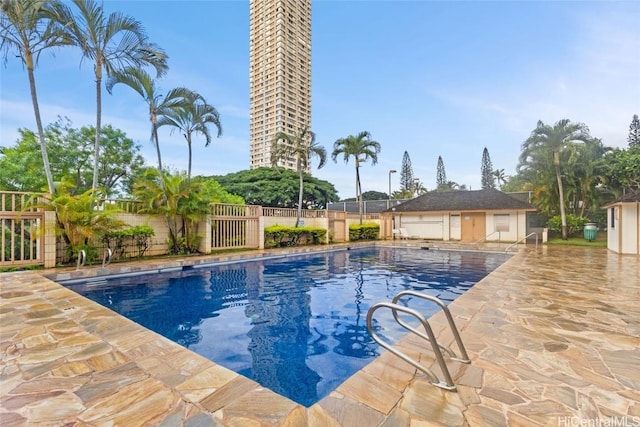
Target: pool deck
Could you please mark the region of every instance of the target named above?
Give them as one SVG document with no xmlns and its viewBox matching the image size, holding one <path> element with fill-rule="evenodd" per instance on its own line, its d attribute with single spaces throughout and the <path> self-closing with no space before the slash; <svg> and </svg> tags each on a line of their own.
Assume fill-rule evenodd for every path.
<svg viewBox="0 0 640 427">
<path fill-rule="evenodd" d="M 535 250 L 530 244 L 449 306 L 471 359 L 470 365 L 446 360 L 459 390 L 452 392 L 432 386 L 424 374 L 387 352 L 343 383 L 335 391 L 307 409 L 136 324 L 46 278 L 55 275 L 58 279 L 170 267 L 221 259 L 239 259 L 246 255 L 118 264 L 102 268 L 84 267 L 80 272 L 59 269 L 0 274 L 0 426 L 275 426 L 386 426 L 401 427 L 444 426 L 640 426 L 640 257 L 616 254 L 604 249 L 542 246 Z M 414 336 L 405 337 L 396 346 L 438 372 L 431 349 Z M 440 340 L 448 346 L 453 341 L 440 314 L 430 320 Z"/>
</svg>

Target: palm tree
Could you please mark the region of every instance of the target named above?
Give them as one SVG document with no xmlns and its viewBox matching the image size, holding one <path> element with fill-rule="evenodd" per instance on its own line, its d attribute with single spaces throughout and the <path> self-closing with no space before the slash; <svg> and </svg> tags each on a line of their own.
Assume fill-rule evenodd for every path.
<svg viewBox="0 0 640 427">
<path fill-rule="evenodd" d="M 428 191 L 422 182 L 417 178 L 415 178 L 412 184 L 412 196 L 413 198 L 414 193 L 416 197 L 424 194 L 428 192 Z"/>
<path fill-rule="evenodd" d="M 271 162 L 274 167 L 281 161 L 295 158 L 296 162 L 296 169 L 299 175 L 299 191 L 296 227 L 298 227 L 300 223 L 303 195 L 303 173 L 310 168 L 310 161 L 312 156 L 316 155 L 319 159 L 318 169 L 322 168 L 326 162 L 326 149 L 315 142 L 315 134 L 306 127 L 299 131 L 298 135 L 290 135 L 283 132 L 279 132 L 274 136 L 271 148 Z"/>
<path fill-rule="evenodd" d="M 503 186 L 506 182 L 506 178 L 505 171 L 504 169 L 497 169 L 492 172 L 492 174 L 496 181 L 496 183 L 501 190 Z"/>
<path fill-rule="evenodd" d="M 520 163 L 525 166 L 530 163 L 537 162 L 551 161 L 554 167 L 559 199 L 559 205 L 562 227 L 562 239 L 567 240 L 567 228 L 564 193 L 561 169 L 561 152 L 576 142 L 585 142 L 590 139 L 588 128 L 583 123 L 572 123 L 569 119 L 564 119 L 557 122 L 552 126 L 544 124 L 542 121 L 538 121 L 537 125 L 529 137 L 522 145 L 522 151 L 520 157 Z"/>
<path fill-rule="evenodd" d="M 381 147 L 380 143 L 371 139 L 371 134 L 367 131 L 362 131 L 356 136 L 350 135 L 345 138 L 341 138 L 335 141 L 332 155 L 332 159 L 337 163 L 337 157 L 342 154 L 345 162 L 348 163 L 350 157 L 354 157 L 356 173 L 356 200 L 359 205 L 360 224 L 362 224 L 363 218 L 362 195 L 361 184 L 359 170 L 360 164 L 370 159 L 374 165 L 377 163 L 377 155 L 380 151 Z"/>
<path fill-rule="evenodd" d="M 168 126 L 172 127 L 171 131 L 172 133 L 177 129 L 182 132 L 187 142 L 188 148 L 188 171 L 187 178 L 190 179 L 192 166 L 192 134 L 199 133 L 205 137 L 205 147 L 209 145 L 211 141 L 211 136 L 208 125 L 213 124 L 218 128 L 217 137 L 222 136 L 222 130 L 219 113 L 216 109 L 205 101 L 203 97 L 196 92 L 187 90 L 181 103 L 170 108 L 163 109 L 161 112 L 162 116 L 158 120 L 157 127 Z"/>
<path fill-rule="evenodd" d="M 180 205 L 182 200 L 187 199 L 195 190 L 183 174 L 172 175 L 168 173 L 158 177 L 153 169 L 149 169 L 149 172 L 145 176 L 138 180 L 134 189 L 134 195 L 145 204 L 140 212 L 145 213 L 159 213 L 165 216 L 169 229 L 169 244 L 171 253 L 178 253 L 183 249 L 181 245 L 181 239 L 178 230 L 178 226 L 177 222 L 180 214 Z"/>
<path fill-rule="evenodd" d="M 190 97 L 191 91 L 185 88 L 177 88 L 170 90 L 164 98 L 160 93 L 155 83 L 155 79 L 144 69 L 136 67 L 128 67 L 121 71 L 114 72 L 108 79 L 106 83 L 106 88 L 109 93 L 112 93 L 113 87 L 119 83 L 127 85 L 139 94 L 147 104 L 149 109 L 149 119 L 151 123 L 151 140 L 155 146 L 158 162 L 158 171 L 160 176 L 163 176 L 163 169 L 158 134 L 158 116 L 171 109 L 181 105 Z M 160 185 L 163 186 L 164 180 L 160 180 Z"/>
<path fill-rule="evenodd" d="M 93 0 L 72 0 L 77 13 L 73 13 L 69 7 L 61 3 L 56 6 L 54 17 L 66 30 L 73 43 L 81 49 L 83 59 L 93 60 L 96 89 L 96 127 L 94 153 L 94 170 L 92 188 L 96 188 L 98 183 L 98 165 L 100 146 L 100 134 L 102 109 L 101 90 L 103 71 L 109 76 L 128 67 L 137 67 L 152 66 L 159 77 L 167 71 L 167 55 L 157 46 L 148 42 L 146 34 L 141 23 L 134 18 L 115 11 L 106 16 L 101 4 Z"/>
<path fill-rule="evenodd" d="M 9 51 L 15 50 L 27 70 L 29 80 L 30 90 L 45 173 L 49 191 L 52 195 L 55 189 L 46 144 L 37 95 L 34 72 L 40 54 L 46 49 L 70 44 L 71 42 L 49 17 L 50 7 L 57 3 L 53 1 L 23 0 L 2 0 L 2 12 L 0 18 L 0 48 L 3 52 L 6 63 Z"/>
<path fill-rule="evenodd" d="M 567 192 L 567 199 L 574 199 L 573 209 L 573 213 L 583 217 L 587 209 L 593 210 L 599 206 L 601 191 L 598 191 L 598 185 L 606 181 L 604 167 L 606 161 L 605 156 L 611 149 L 604 146 L 601 140 L 597 138 L 591 138 L 583 144 L 577 144 L 573 145 L 567 164 L 568 166 L 566 175 L 568 175 L 570 188 Z"/>
</svg>

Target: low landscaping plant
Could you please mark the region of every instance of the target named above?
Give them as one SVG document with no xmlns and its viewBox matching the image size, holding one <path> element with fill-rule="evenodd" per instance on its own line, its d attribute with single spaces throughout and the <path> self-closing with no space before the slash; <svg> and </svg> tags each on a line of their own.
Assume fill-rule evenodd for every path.
<svg viewBox="0 0 640 427">
<path fill-rule="evenodd" d="M 299 227 L 276 225 L 265 227 L 264 233 L 265 235 L 265 248 L 285 247 L 290 246 L 313 245 L 324 244 L 326 237 L 326 230 L 322 228 L 308 227 Z"/>
<path fill-rule="evenodd" d="M 107 232 L 103 237 L 103 242 L 107 248 L 111 249 L 114 258 L 125 258 L 131 252 L 131 248 L 135 248 L 137 257 L 142 257 L 149 248 L 150 242 L 150 238 L 155 235 L 154 230 L 148 226 L 137 226 L 122 230 L 115 230 Z"/>
<path fill-rule="evenodd" d="M 77 260 L 81 251 L 85 252 L 85 261 L 89 263 L 98 259 L 98 247 L 96 243 L 100 241 L 105 234 L 126 227 L 125 223 L 115 216 L 119 211 L 116 206 L 100 202 L 104 199 L 104 193 L 101 189 L 91 190 L 78 194 L 73 194 L 74 186 L 63 181 L 58 188 L 56 193 L 48 199 L 42 200 L 35 198 L 29 203 L 28 208 L 42 208 L 48 210 L 54 210 L 56 214 L 56 234 L 64 241 L 66 248 L 66 261 Z"/>
<path fill-rule="evenodd" d="M 566 214 L 567 230 L 567 235 L 572 236 L 576 235 L 582 231 L 586 223 L 591 222 L 588 218 L 583 217 L 579 217 L 575 215 L 571 214 Z M 561 217 L 557 215 L 550 218 L 548 222 L 548 228 L 552 231 L 557 232 L 561 232 L 562 228 Z"/>
<path fill-rule="evenodd" d="M 380 232 L 380 228 L 379 224 L 375 223 L 365 223 L 361 224 L 353 224 L 349 226 L 349 241 L 368 240 L 378 240 Z"/>
</svg>

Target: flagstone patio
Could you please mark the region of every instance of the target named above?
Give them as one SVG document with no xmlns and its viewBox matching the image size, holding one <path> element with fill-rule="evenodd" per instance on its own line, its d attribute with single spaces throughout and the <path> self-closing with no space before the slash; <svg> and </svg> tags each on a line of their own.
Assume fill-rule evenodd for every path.
<svg viewBox="0 0 640 427">
<path fill-rule="evenodd" d="M 455 393 L 432 386 L 424 374 L 387 352 L 343 383 L 337 390 L 307 409 L 148 330 L 68 290 L 44 276 L 69 277 L 162 268 L 206 262 L 222 257 L 203 257 L 181 260 L 123 264 L 100 268 L 85 267 L 81 272 L 52 270 L 0 274 L 0 424 L 4 426 L 272 426 L 512 426 L 640 426 L 640 257 L 619 255 L 603 249 L 545 247 L 523 249 L 449 306 L 472 361 L 470 365 L 446 361 L 459 389 Z M 412 335 L 400 340 L 397 347 L 439 372 L 430 348 Z M 451 345 L 452 339 L 441 314 L 430 319 L 440 341 Z M 238 259 L 248 255 L 233 255 L 223 259 Z"/>
</svg>

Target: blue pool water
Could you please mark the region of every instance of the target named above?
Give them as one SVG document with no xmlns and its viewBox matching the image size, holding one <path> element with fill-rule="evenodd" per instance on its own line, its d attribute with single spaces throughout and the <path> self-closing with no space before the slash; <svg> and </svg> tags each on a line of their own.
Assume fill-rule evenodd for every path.
<svg viewBox="0 0 640 427">
<path fill-rule="evenodd" d="M 376 247 L 208 266 L 190 270 L 110 279 L 98 283 L 66 284 L 69 288 L 198 353 L 265 386 L 305 406 L 309 406 L 328 394 L 347 378 L 380 354 L 381 348 L 370 338 L 366 326 L 366 314 L 370 306 L 381 301 L 389 301 L 401 290 L 412 289 L 431 294 L 447 302 L 452 301 L 505 261 L 506 257 L 501 254 Z M 407 331 L 397 325 L 390 314 L 379 310 L 375 316 L 377 332 L 392 343 Z M 402 302 L 420 310 L 427 318 L 436 308 L 422 300 Z"/>
</svg>

